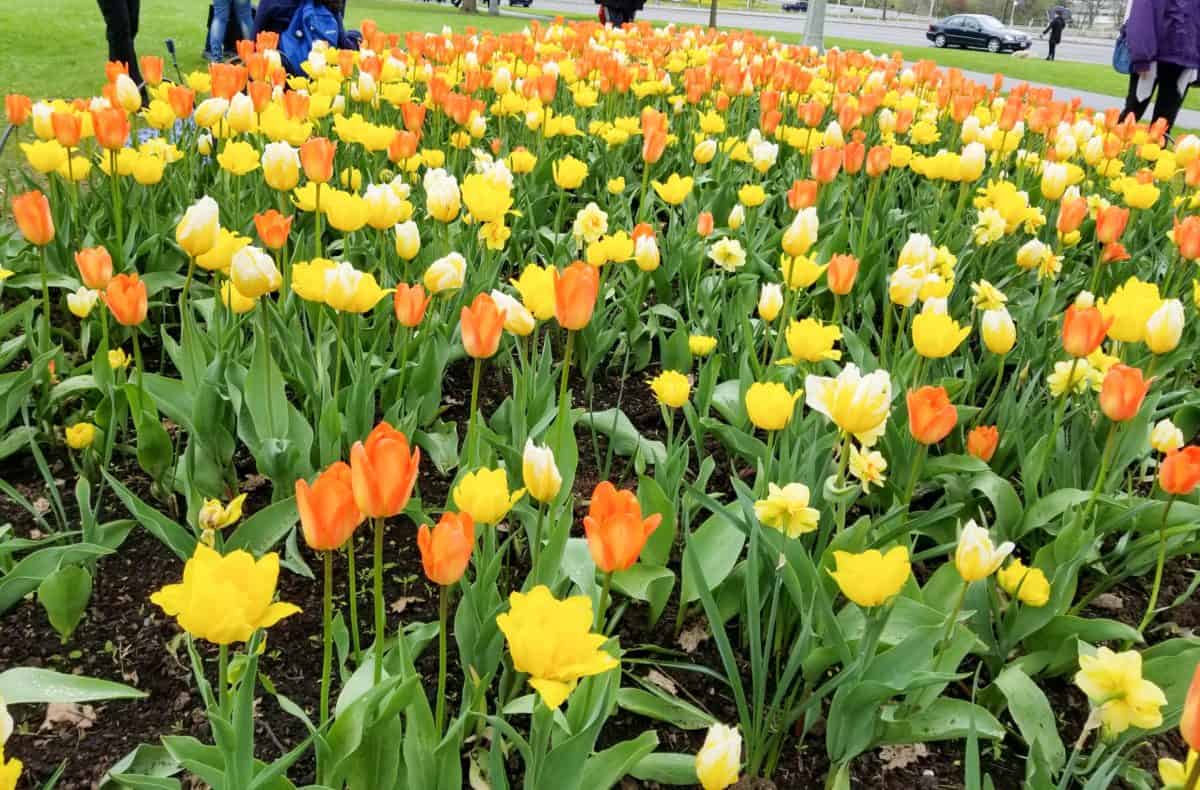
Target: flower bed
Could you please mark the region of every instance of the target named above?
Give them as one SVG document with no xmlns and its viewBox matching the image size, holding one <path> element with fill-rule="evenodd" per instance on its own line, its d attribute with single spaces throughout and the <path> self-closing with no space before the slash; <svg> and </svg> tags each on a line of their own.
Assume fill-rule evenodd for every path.
<svg viewBox="0 0 1200 790">
<path fill-rule="evenodd" d="M 1026 88 L 1004 95 L 928 63 L 782 45 L 749 33 L 557 23 L 516 34 L 389 35 L 365 23 L 361 51 L 313 50 L 298 76 L 287 76 L 272 36 L 241 44 L 239 60 L 170 83 L 158 58 L 143 58 L 144 92 L 112 63 L 100 99 L 37 102 L 9 95 L 5 107 L 29 166 L 11 208 L 19 233 L 5 244 L 0 345 L 8 528 L 0 529 L 0 609 L 11 632 L 0 689 L 21 725 L 0 759 L 0 787 L 51 780 L 63 741 L 38 731 L 89 718 L 87 703 L 112 699 L 137 736 L 101 737 L 68 776 L 113 787 L 179 787 L 187 774 L 214 788 L 384 788 L 688 786 L 880 786 L 926 760 L 951 785 L 1069 787 L 1196 785 L 1185 742 L 1200 748 L 1196 710 L 1184 708 L 1200 645 L 1191 635 L 1200 455 L 1194 361 L 1200 143 Z M 111 616 L 122 587 L 139 618 Z M 176 657 L 156 666 L 147 639 Z"/>
</svg>

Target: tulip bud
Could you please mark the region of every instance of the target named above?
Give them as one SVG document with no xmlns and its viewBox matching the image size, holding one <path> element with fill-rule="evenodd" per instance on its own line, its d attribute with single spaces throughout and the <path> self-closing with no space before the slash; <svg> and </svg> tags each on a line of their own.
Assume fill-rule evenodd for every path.
<svg viewBox="0 0 1200 790">
<path fill-rule="evenodd" d="M 964 582 L 975 582 L 986 578 L 996 571 L 1014 548 L 1013 542 L 1004 542 L 998 548 L 994 545 L 987 531 L 972 520 L 967 523 L 959 537 L 955 555 L 955 566 Z"/>
<path fill-rule="evenodd" d="M 1016 328 L 1011 316 L 1004 307 L 998 309 L 985 311 L 981 320 L 982 336 L 986 346 L 993 354 L 1004 355 L 1010 352 L 1016 343 Z"/>
<path fill-rule="evenodd" d="M 967 450 L 969 454 L 987 463 L 991 460 L 997 448 L 999 440 L 999 434 L 996 426 L 978 426 L 969 433 L 967 439 Z"/>
<path fill-rule="evenodd" d="M 490 295 L 504 316 L 504 329 L 511 334 L 522 337 L 529 336 L 536 326 L 536 321 L 533 315 L 521 302 L 509 295 L 499 290 L 492 290 Z"/>
<path fill-rule="evenodd" d="M 232 131 L 240 134 L 250 131 L 255 126 L 255 110 L 252 99 L 246 93 L 237 93 L 230 99 L 228 108 L 226 112 L 226 119 Z"/>
<path fill-rule="evenodd" d="M 554 500 L 560 491 L 562 480 L 552 451 L 549 447 L 535 445 L 531 439 L 527 439 L 523 455 L 523 480 L 527 491 L 532 497 L 543 504 L 547 504 Z"/>
<path fill-rule="evenodd" d="M 1178 346 L 1181 339 L 1184 326 L 1184 312 L 1182 304 L 1179 299 L 1168 299 L 1147 319 L 1145 342 L 1153 354 L 1163 354 L 1171 352 Z"/>
<path fill-rule="evenodd" d="M 414 221 L 408 220 L 395 226 L 395 248 L 398 255 L 405 260 L 411 261 L 419 254 L 421 247 L 421 241 L 419 229 Z"/>
<path fill-rule="evenodd" d="M 846 295 L 850 293 L 856 278 L 859 267 L 859 260 L 852 255 L 838 254 L 830 259 L 826 273 L 828 287 L 831 292 L 837 295 Z"/>
<path fill-rule="evenodd" d="M 423 278 L 424 287 L 432 293 L 436 294 L 444 291 L 457 289 L 462 287 L 465 278 L 466 260 L 462 255 L 456 252 L 451 253 L 433 262 L 426 271 Z"/>
<path fill-rule="evenodd" d="M 99 297 L 98 291 L 86 287 L 82 287 L 67 295 L 67 302 L 70 312 L 78 318 L 82 319 L 87 317 L 94 307 Z"/>
<path fill-rule="evenodd" d="M 727 221 L 728 227 L 732 230 L 736 231 L 741 227 L 744 222 L 745 216 L 745 208 L 740 204 L 736 204 L 730 212 Z"/>
<path fill-rule="evenodd" d="M 176 239 L 182 249 L 192 258 L 196 258 L 212 250 L 218 242 L 220 232 L 218 203 L 210 197 L 205 196 L 188 208 L 176 228 Z"/>
<path fill-rule="evenodd" d="M 233 254 L 230 269 L 230 277 L 237 290 L 245 297 L 255 299 L 278 289 L 282 282 L 281 276 L 271 256 L 259 248 L 247 245 Z"/>
<path fill-rule="evenodd" d="M 1172 453 L 1183 446 L 1184 439 L 1182 431 L 1167 417 L 1155 424 L 1151 434 L 1150 441 L 1152 448 L 1165 455 Z"/>
<path fill-rule="evenodd" d="M 740 768 L 742 740 L 737 729 L 717 723 L 710 726 L 703 745 L 697 754 L 695 762 L 695 770 L 703 790 L 723 790 L 738 782 Z"/>
<path fill-rule="evenodd" d="M 759 317 L 766 322 L 773 322 L 781 311 L 783 304 L 782 288 L 780 284 L 768 283 L 762 286 L 757 308 Z"/>
<path fill-rule="evenodd" d="M 660 254 L 656 238 L 653 234 L 637 236 L 635 244 L 634 260 L 639 269 L 644 272 L 652 272 L 660 266 Z"/>
<path fill-rule="evenodd" d="M 300 166 L 300 160 L 298 150 L 285 142 L 274 142 L 267 144 L 264 148 L 261 160 L 264 179 L 268 186 L 279 191 L 290 191 L 296 187 L 299 182 Z"/>
<path fill-rule="evenodd" d="M 417 541 L 422 560 L 423 570 L 430 581 L 443 586 L 453 585 L 461 579 L 469 563 L 475 539 L 473 518 L 467 513 L 446 512 L 432 529 L 425 523 L 418 528 Z"/>
<path fill-rule="evenodd" d="M 126 74 L 119 74 L 115 82 L 115 90 L 117 102 L 126 113 L 133 113 L 139 110 L 142 104 L 141 93 L 136 83 Z"/>
</svg>

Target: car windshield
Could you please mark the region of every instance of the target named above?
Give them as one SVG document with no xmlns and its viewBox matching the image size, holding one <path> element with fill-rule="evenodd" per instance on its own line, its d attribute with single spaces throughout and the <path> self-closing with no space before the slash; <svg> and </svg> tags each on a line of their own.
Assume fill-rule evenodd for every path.
<svg viewBox="0 0 1200 790">
<path fill-rule="evenodd" d="M 993 30 L 999 30 L 1004 28 L 1004 25 L 996 18 L 989 16 L 978 16 L 974 19 L 979 22 L 984 29 Z"/>
</svg>

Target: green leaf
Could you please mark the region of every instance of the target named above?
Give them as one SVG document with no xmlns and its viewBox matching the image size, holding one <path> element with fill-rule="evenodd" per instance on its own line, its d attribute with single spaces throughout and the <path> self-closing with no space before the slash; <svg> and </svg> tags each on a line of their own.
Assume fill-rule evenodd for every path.
<svg viewBox="0 0 1200 790">
<path fill-rule="evenodd" d="M 667 568 L 644 564 L 639 562 L 628 569 L 614 574 L 612 580 L 615 588 L 630 597 L 650 604 L 651 626 L 659 620 L 674 587 L 675 573 Z"/>
<path fill-rule="evenodd" d="M 146 697 L 145 693 L 126 685 L 110 681 L 38 668 L 18 667 L 0 673 L 0 695 L 9 705 L 22 704 L 76 703 L 116 699 L 138 699 Z"/>
<path fill-rule="evenodd" d="M 168 518 L 144 502 L 107 471 L 102 471 L 105 477 L 132 516 L 182 560 L 190 559 L 195 549 L 196 537 L 182 526 Z"/>
<path fill-rule="evenodd" d="M 85 543 L 65 546 L 50 546 L 27 555 L 0 578 L 0 614 L 18 603 L 23 597 L 38 588 L 45 578 L 62 565 L 89 561 L 113 553 L 113 549 L 106 546 Z"/>
<path fill-rule="evenodd" d="M 163 746 L 148 744 L 140 744 L 110 768 L 99 782 L 99 790 L 115 790 L 119 788 L 127 788 L 131 790 L 174 790 L 180 787 L 179 781 L 171 778 L 180 772 L 180 767 Z"/>
<path fill-rule="evenodd" d="M 226 550 L 242 549 L 248 551 L 257 557 L 273 550 L 281 541 L 285 539 L 296 524 L 298 517 L 296 503 L 293 497 L 273 504 L 255 513 L 244 521 L 234 532 L 226 543 Z"/>
<path fill-rule="evenodd" d="M 973 727 L 979 737 L 994 740 L 1003 739 L 1006 730 L 986 709 L 964 700 L 942 697 L 927 708 L 904 719 L 885 723 L 881 743 L 901 744 L 965 738 Z"/>
<path fill-rule="evenodd" d="M 46 612 L 49 620 L 64 642 L 70 637 L 82 618 L 91 597 L 92 589 L 92 576 L 86 568 L 78 565 L 66 565 L 47 576 L 38 587 L 38 600 Z"/>
<path fill-rule="evenodd" d="M 617 693 L 617 702 L 619 707 L 630 712 L 660 721 L 667 722 L 680 729 L 689 730 L 705 729 L 715 722 L 714 718 L 708 713 L 689 703 L 670 695 L 665 691 L 651 686 L 648 690 L 622 686 Z"/>
<path fill-rule="evenodd" d="M 1065 748 L 1058 734 L 1054 711 L 1042 690 L 1027 674 L 1015 667 L 1007 667 L 994 681 L 1007 700 L 1010 714 L 1017 725 L 1032 754 L 1041 754 L 1049 764 L 1052 773 L 1056 773 L 1064 765 L 1066 758 Z"/>
<path fill-rule="evenodd" d="M 607 436 L 611 440 L 614 453 L 631 458 L 636 452 L 649 464 L 657 465 L 666 460 L 666 447 L 661 441 L 647 439 L 640 434 L 623 411 L 614 408 L 598 412 L 586 412 L 579 416 L 578 424 L 589 426 L 595 431 Z"/>
<path fill-rule="evenodd" d="M 643 476 L 639 479 L 637 493 L 644 514 L 660 514 L 663 520 L 648 539 L 641 554 L 641 560 L 650 565 L 666 566 L 677 534 L 676 515 L 672 500 L 663 490 L 660 484 L 651 477 Z"/>
<path fill-rule="evenodd" d="M 727 578 L 740 557 L 746 538 L 746 534 L 722 514 L 713 514 L 691 535 L 684 550 L 685 556 L 694 556 L 699 566 L 710 591 Z M 690 603 L 699 597 L 694 576 L 685 561 L 683 565 L 683 573 L 681 597 L 684 602 Z"/>
<path fill-rule="evenodd" d="M 630 769 L 629 774 L 638 780 L 668 785 L 694 785 L 698 783 L 695 767 L 695 756 L 690 754 L 655 752 L 644 757 Z"/>
<path fill-rule="evenodd" d="M 608 790 L 618 782 L 643 758 L 653 752 L 659 741 L 655 731 L 646 731 L 634 739 L 624 741 L 589 757 L 584 764 L 580 783 L 580 787 L 590 790 Z"/>
</svg>

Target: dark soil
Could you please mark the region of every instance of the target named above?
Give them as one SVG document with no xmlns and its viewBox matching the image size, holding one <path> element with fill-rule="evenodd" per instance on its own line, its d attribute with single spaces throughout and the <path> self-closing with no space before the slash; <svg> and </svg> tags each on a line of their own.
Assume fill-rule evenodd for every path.
<svg viewBox="0 0 1200 790">
<path fill-rule="evenodd" d="M 76 790 L 94 787 L 108 768 L 140 743 L 154 743 L 163 734 L 186 734 L 210 740 L 201 700 L 194 690 L 186 649 L 176 624 L 148 601 L 151 593 L 181 576 L 180 562 L 147 532 L 136 528 L 119 551 L 97 563 L 92 601 L 83 621 L 67 645 L 62 644 L 33 596 L 0 617 L 0 667 L 37 666 L 125 682 L 147 692 L 148 700 L 94 704 L 91 726 L 45 724 L 43 706 L 21 706 L 11 709 L 18 725 L 6 751 L 26 763 L 22 788 L 38 787 L 65 760 L 66 769 L 58 788 Z M 304 611 L 273 626 L 260 668 L 278 689 L 315 716 L 320 673 L 321 595 L 319 583 L 284 571 L 279 584 L 279 598 L 299 605 Z M 933 743 L 900 755 L 875 751 L 854 762 L 853 787 L 913 789 L 962 787 L 963 743 Z M 386 599 L 394 603 L 387 626 L 437 620 L 437 590 L 425 581 L 411 523 L 391 523 L 386 533 Z M 623 648 L 644 657 L 641 646 L 654 645 L 679 650 L 677 659 L 723 671 L 712 639 L 703 641 L 693 653 L 684 653 L 670 638 L 676 614 L 673 600 L 658 624 L 650 626 L 645 608 L 634 603 L 623 612 L 618 633 Z M 738 788 L 806 788 L 822 786 L 829 767 L 825 757 L 823 723 L 818 720 L 805 739 L 789 738 L 773 781 L 743 781 Z M 601 748 L 655 728 L 663 751 L 694 753 L 703 742 L 704 730 L 684 731 L 620 710 L 609 721 L 601 737 Z M 256 739 L 259 757 L 273 760 L 304 739 L 306 730 L 262 690 Z M 725 722 L 737 721 L 735 703 L 725 687 L 702 673 L 662 669 L 683 696 Z M 984 767 L 999 789 L 1022 786 L 1023 754 L 1019 740 L 1012 737 L 995 747 L 982 743 Z M 1071 744 L 1087 716 L 1087 702 L 1067 678 L 1048 680 L 1044 685 L 1059 716 L 1064 742 Z M 658 407 L 646 390 L 629 379 L 619 404 L 638 430 L 655 439 L 663 432 Z M 364 527 L 355 538 L 364 647 L 371 642 L 370 531 Z M 2 476 L 33 502 L 47 496 L 32 458 L 9 458 Z M 580 460 L 575 487 L 581 505 L 601 477 L 588 432 L 579 432 Z M 1135 623 L 1146 601 L 1140 580 L 1113 589 L 1124 605 L 1118 611 L 1090 609 L 1089 613 Z M 1184 591 L 1199 563 L 1190 558 L 1168 566 L 1162 599 L 1169 602 Z M 1136 759 L 1151 771 L 1158 755 L 1179 757 L 1184 749 L 1176 733 L 1153 738 L 1150 749 L 1139 750 Z M 616 405 L 619 384 L 602 374 L 594 380 L 590 404 L 582 394 L 575 398 L 596 411 Z M 426 464 L 418 487 L 425 502 L 446 502 L 450 480 Z M 0 497 L 0 524 L 11 523 L 20 536 L 34 535 L 35 523 L 17 504 Z M 74 504 L 68 490 L 75 474 L 64 455 L 51 455 L 50 465 L 68 509 Z M 489 414 L 504 398 L 504 376 L 485 373 L 481 407 Z M 1192 629 L 1200 622 L 1200 606 L 1190 600 L 1169 614 L 1175 628 Z M 461 363 L 447 371 L 446 392 L 469 392 L 470 369 Z M 117 475 L 149 502 L 149 483 L 129 462 Z M 417 662 L 432 695 L 437 657 L 428 650 Z M 246 508 L 248 514 L 270 502 L 269 483 L 253 491 Z M 298 785 L 312 780 L 311 758 L 289 772 Z M 453 402 L 446 416 L 465 428 L 467 405 Z M 127 515 L 110 495 L 101 522 Z M 711 448 L 720 468 L 730 470 L 730 460 L 715 442 Z M 244 459 L 238 470 L 243 480 L 254 473 L 252 460 Z M 621 479 L 627 459 L 617 458 L 610 479 Z M 344 553 L 334 559 L 338 579 L 346 576 Z M 624 671 L 645 676 L 648 666 L 628 663 Z M 625 779 L 623 790 L 657 785 Z M 320 562 L 306 549 L 304 557 L 315 571 Z M 588 382 L 576 379 L 573 391 L 584 393 Z M 520 574 L 524 557 L 514 559 L 514 572 Z M 451 681 L 450 710 L 457 703 Z M 601 460 L 607 446 L 600 436 Z M 1154 632 L 1155 640 L 1174 635 Z M 338 609 L 346 610 L 344 591 Z"/>
</svg>

